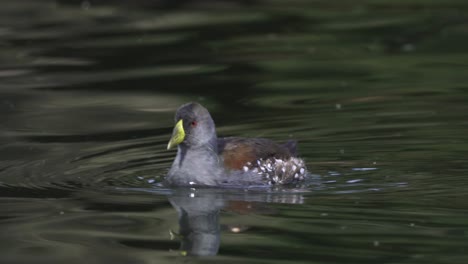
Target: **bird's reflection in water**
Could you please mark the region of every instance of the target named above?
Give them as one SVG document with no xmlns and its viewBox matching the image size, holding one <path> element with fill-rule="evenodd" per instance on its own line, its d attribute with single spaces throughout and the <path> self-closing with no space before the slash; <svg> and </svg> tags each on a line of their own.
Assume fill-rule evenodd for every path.
<svg viewBox="0 0 468 264">
<path fill-rule="evenodd" d="M 179 234 L 182 240 L 181 243 L 181 249 L 184 254 L 203 256 L 216 255 L 218 251 L 220 243 L 220 232 L 219 215 L 220 209 L 225 205 L 221 195 L 215 195 L 215 194 L 198 197 L 196 197 L 194 193 L 188 193 L 188 196 L 179 196 L 171 197 L 169 200 L 173 207 L 177 210 L 179 217 Z"/>
<path fill-rule="evenodd" d="M 221 227 L 220 226 L 220 210 L 231 211 L 242 214 L 248 214 L 252 213 L 259 214 L 273 212 L 272 208 L 268 206 L 268 203 L 278 203 L 299 204 L 303 203 L 303 196 L 299 193 L 244 192 L 240 191 L 231 192 L 225 190 L 203 189 L 191 189 L 187 190 L 179 190 L 173 195 L 168 198 L 173 207 L 177 210 L 179 218 L 179 236 L 181 240 L 181 250 L 183 255 L 202 256 L 211 256 L 217 254 L 220 246 Z M 231 232 L 238 233 L 248 230 L 248 226 L 244 226 L 239 223 L 239 225 L 231 225 L 226 228 Z"/>
</svg>

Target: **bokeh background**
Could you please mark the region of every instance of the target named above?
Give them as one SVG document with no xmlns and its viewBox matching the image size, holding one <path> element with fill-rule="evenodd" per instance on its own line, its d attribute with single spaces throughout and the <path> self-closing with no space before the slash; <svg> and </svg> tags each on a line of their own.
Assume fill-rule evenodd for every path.
<svg viewBox="0 0 468 264">
<path fill-rule="evenodd" d="M 0 263 L 172 263 L 176 262 L 321 263 L 467 263 L 468 231 L 467 177 L 468 87 L 468 2 L 460 0 L 435 1 L 406 0 L 308 1 L 244 0 L 156 0 L 134 1 L 2 0 L 0 6 L 0 233 Z M 305 187 L 256 193 L 247 191 L 176 192 L 158 186 L 171 164 L 175 152 L 165 150 L 172 129 L 174 110 L 187 101 L 198 101 L 211 110 L 220 136 L 268 137 L 280 141 L 297 138 L 301 155 L 306 161 L 314 179 Z M 211 234 L 207 240 L 187 240 L 185 223 L 194 224 L 192 216 L 196 217 L 203 234 Z M 196 242 L 211 245 L 210 250 L 191 247 Z M 184 255 L 196 254 L 217 255 L 207 258 L 191 258 Z"/>
</svg>

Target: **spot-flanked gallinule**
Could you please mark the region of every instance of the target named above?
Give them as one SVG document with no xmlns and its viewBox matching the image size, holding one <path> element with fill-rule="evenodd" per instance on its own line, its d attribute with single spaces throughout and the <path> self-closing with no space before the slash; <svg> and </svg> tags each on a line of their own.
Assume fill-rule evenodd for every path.
<svg viewBox="0 0 468 264">
<path fill-rule="evenodd" d="M 260 186 L 292 184 L 303 181 L 308 175 L 304 161 L 296 156 L 296 141 L 289 141 L 284 144 L 278 144 L 268 139 L 260 138 L 241 138 L 237 137 L 219 138 L 217 136 L 214 122 L 208 110 L 198 103 L 188 103 L 181 106 L 177 111 L 175 117 L 176 124 L 167 147 L 169 149 L 178 146 L 177 154 L 170 170 L 165 180 L 166 184 L 177 186 Z"/>
</svg>

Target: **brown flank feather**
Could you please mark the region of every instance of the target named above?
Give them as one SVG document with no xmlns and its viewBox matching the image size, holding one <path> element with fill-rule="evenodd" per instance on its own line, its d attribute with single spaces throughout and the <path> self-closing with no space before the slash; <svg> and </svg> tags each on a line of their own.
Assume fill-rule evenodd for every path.
<svg viewBox="0 0 468 264">
<path fill-rule="evenodd" d="M 293 156 L 296 153 L 291 153 L 290 148 L 290 144 L 295 146 L 294 142 L 289 142 L 284 145 L 278 144 L 270 140 L 261 138 L 238 138 L 233 137 L 229 138 L 222 138 L 218 139 L 218 152 L 223 158 L 225 167 L 232 170 L 241 170 L 248 162 L 253 163 L 260 159 L 266 159 L 270 158 L 283 159 L 285 160 Z"/>
</svg>

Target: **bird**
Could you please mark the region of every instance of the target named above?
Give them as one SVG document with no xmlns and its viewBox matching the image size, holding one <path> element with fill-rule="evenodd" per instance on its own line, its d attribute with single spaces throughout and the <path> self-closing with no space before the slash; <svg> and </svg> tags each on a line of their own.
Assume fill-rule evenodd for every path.
<svg viewBox="0 0 468 264">
<path fill-rule="evenodd" d="M 175 114 L 175 125 L 170 139 L 167 146 L 168 150 L 177 147 L 177 154 L 164 180 L 164 184 L 171 186 L 186 186 L 195 187 L 199 186 L 214 187 L 218 186 L 233 187 L 258 187 L 296 184 L 304 181 L 309 175 L 304 160 L 297 156 L 297 142 L 292 140 L 280 144 L 266 138 L 218 137 L 214 121 L 206 108 L 197 102 L 190 102 L 179 107 Z"/>
</svg>

